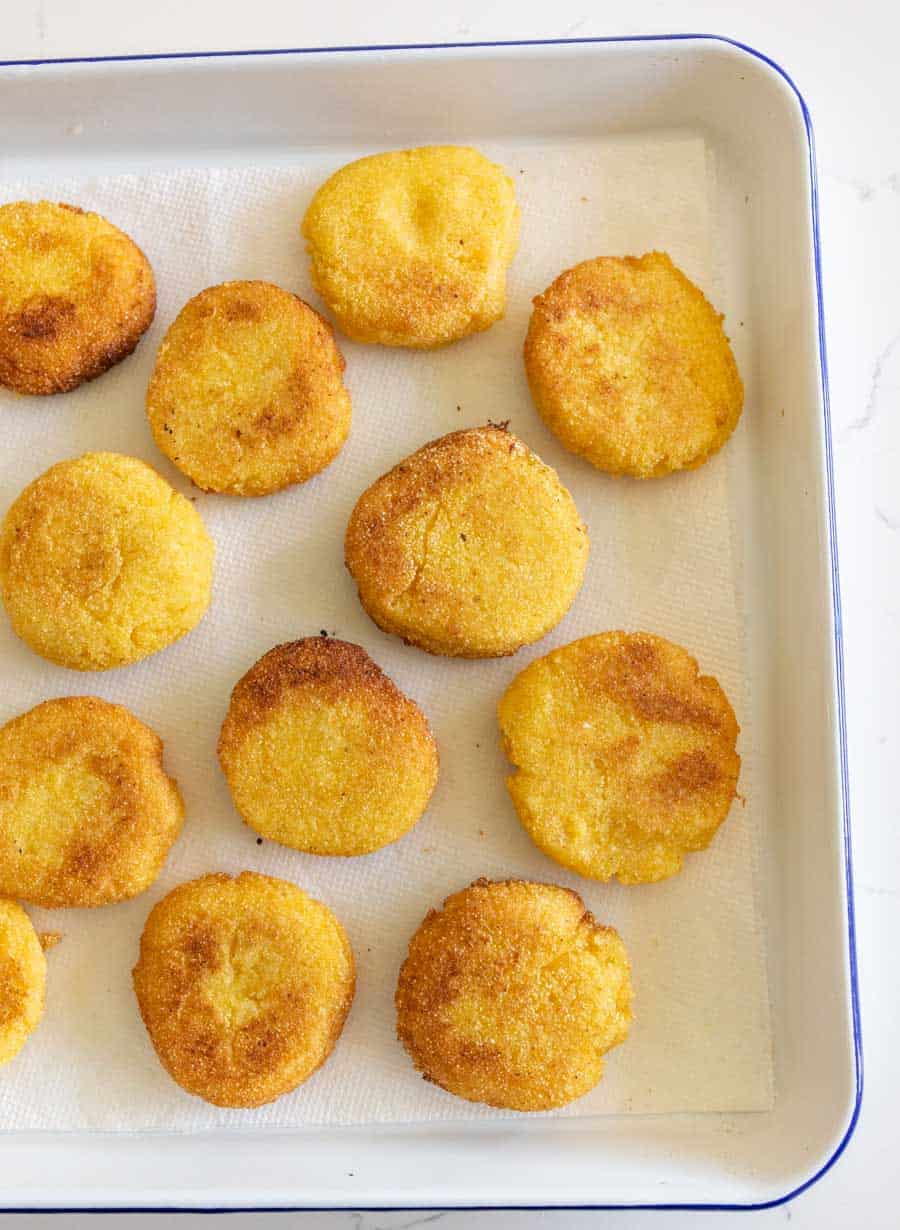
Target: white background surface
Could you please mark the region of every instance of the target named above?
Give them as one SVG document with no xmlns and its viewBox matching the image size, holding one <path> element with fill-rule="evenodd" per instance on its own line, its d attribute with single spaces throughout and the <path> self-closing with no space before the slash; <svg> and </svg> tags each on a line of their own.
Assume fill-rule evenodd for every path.
<svg viewBox="0 0 900 1230">
<path fill-rule="evenodd" d="M 783 1208 L 750 1215 L 754 1225 L 895 1227 L 900 1219 L 895 1194 L 895 1106 L 900 1087 L 900 1058 L 893 1038 L 900 1015 L 900 982 L 895 955 L 900 924 L 900 831 L 896 790 L 890 780 L 900 737 L 895 698 L 900 676 L 900 585 L 894 568 L 900 524 L 900 428 L 896 421 L 900 374 L 900 81 L 895 61 L 900 18 L 896 4 L 756 0 L 752 3 L 636 0 L 613 11 L 584 1 L 460 0 L 451 9 L 403 0 L 331 0 L 313 5 L 260 0 L 233 6 L 221 0 L 163 0 L 135 7 L 113 0 L 5 0 L 0 5 L 0 58 L 315 45 L 702 31 L 734 36 L 773 56 L 793 75 L 811 108 L 817 137 L 821 193 L 825 283 L 845 625 L 859 950 L 867 1086 L 860 1125 L 839 1165 L 808 1193 Z M 228 1227 L 301 1225 L 304 1230 L 385 1230 L 436 1222 L 447 1230 L 535 1230 L 694 1225 L 697 1213 L 558 1213 L 550 1214 L 325 1214 L 233 1215 Z M 0 1230 L 61 1224 L 49 1216 L 0 1217 Z M 172 1218 L 111 1215 L 103 1225 L 167 1226 Z M 729 1226 L 748 1214 L 704 1214 L 702 1227 Z M 91 1218 L 71 1218 L 66 1225 L 85 1226 Z"/>
</svg>

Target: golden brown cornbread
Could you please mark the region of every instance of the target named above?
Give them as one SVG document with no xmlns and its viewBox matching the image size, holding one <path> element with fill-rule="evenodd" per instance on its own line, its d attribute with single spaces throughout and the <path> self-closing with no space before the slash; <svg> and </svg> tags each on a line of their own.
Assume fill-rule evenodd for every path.
<svg viewBox="0 0 900 1230">
<path fill-rule="evenodd" d="M 721 319 L 701 291 L 661 252 L 652 252 L 640 257 L 602 257 L 584 262 L 561 274 L 535 301 L 524 350 L 526 372 L 535 404 L 543 420 L 567 448 L 606 472 L 649 478 L 700 466 L 725 443 L 737 425 L 743 405 L 743 387 Z"/>
<path fill-rule="evenodd" d="M 506 272 L 518 244 L 519 216 L 512 182 L 505 172 L 472 148 L 454 146 L 431 146 L 371 155 L 342 167 L 318 189 L 301 226 L 310 256 L 313 283 L 348 336 L 358 341 L 417 348 L 434 348 L 488 328 L 505 313 Z"/>
<path fill-rule="evenodd" d="M 56 464 L 26 487 L 7 513 L 0 529 L 0 591 L 15 632 L 38 653 L 54 663 L 80 670 L 102 670 L 131 663 L 159 651 L 191 630 L 200 621 L 210 601 L 214 546 L 196 509 L 155 471 L 138 459 L 111 453 L 92 453 Z"/>
<path fill-rule="evenodd" d="M 40 941 L 26 913 L 14 902 L 0 898 L 0 1067 L 16 1056 L 39 1023 L 44 1012 L 46 962 Z"/>
<path fill-rule="evenodd" d="M 261 658 L 235 686 L 217 749 L 237 809 L 247 823 L 261 835 L 307 853 L 350 856 L 369 853 L 403 836 L 422 816 L 437 781 L 438 757 L 434 739 L 423 712 L 387 677 L 360 646 L 320 636 L 278 646 Z"/>
<path fill-rule="evenodd" d="M 0 384 L 24 394 L 64 393 L 97 376 L 131 353 L 155 316 L 156 294 L 153 272 L 144 254 L 129 237 L 101 216 L 67 204 L 19 201 L 0 206 Z"/>
<path fill-rule="evenodd" d="M 730 703 L 715 678 L 700 675 L 696 660 L 680 647 L 648 633 L 607 632 L 573 642 L 531 663 L 512 682 L 499 704 L 498 717 L 506 753 L 518 770 L 506 781 L 520 820 L 536 844 L 555 861 L 591 878 L 632 884 L 660 880 L 680 871 L 685 853 L 707 847 L 734 800 L 741 759 L 735 750 L 739 727 Z"/>
<path fill-rule="evenodd" d="M 472 658 L 503 656 L 543 636 L 561 620 L 581 586 L 589 548 L 588 536 L 571 496 L 552 469 L 504 427 L 490 426 L 451 433 L 424 446 L 374 483 L 358 500 L 347 527 L 344 559 L 357 584 L 362 605 L 379 627 L 431 653 Z"/>
<path fill-rule="evenodd" d="M 399 977 L 396 998 L 398 1035 L 422 1076 L 461 1098 L 518 1111 L 540 1111 L 562 1106 L 587 1093 L 602 1078 L 604 1054 L 626 1038 L 631 1018 L 630 968 L 624 944 L 614 929 L 597 924 L 576 892 L 551 885 L 513 880 L 498 882 L 480 881 L 446 899 L 442 911 L 431 910 L 413 937 Z"/>
<path fill-rule="evenodd" d="M 158 735 L 125 708 L 94 697 L 66 697 L 45 702 L 0 727 L 0 892 L 48 908 L 98 906 L 134 897 L 155 881 L 182 826 L 184 809 L 176 782 L 165 773 L 162 762 L 163 745 Z"/>
<path fill-rule="evenodd" d="M 171 324 L 162 343 L 147 394 L 147 413 L 155 441 L 165 455 L 203 490 L 248 496 L 264 495 L 295 483 L 302 483 L 332 463 L 346 440 L 350 427 L 351 400 L 342 378 L 345 364 L 329 324 L 304 301 L 273 284 L 261 281 L 236 281 L 210 287 L 190 300 Z"/>
<path fill-rule="evenodd" d="M 145 926 L 133 978 L 141 1014 L 157 1055 L 170 1076 L 187 1091 L 217 1106 L 251 1108 L 272 1101 L 306 1081 L 328 1058 L 342 1030 L 355 991 L 354 957 L 342 925 L 330 910 L 291 883 L 246 871 L 236 878 L 216 873 L 179 886 L 153 908 Z"/>
</svg>

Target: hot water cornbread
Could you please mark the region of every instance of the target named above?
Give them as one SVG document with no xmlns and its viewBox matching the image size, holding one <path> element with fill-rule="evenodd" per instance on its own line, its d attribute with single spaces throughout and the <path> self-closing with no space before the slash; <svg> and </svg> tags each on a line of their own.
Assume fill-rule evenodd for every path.
<svg viewBox="0 0 900 1230">
<path fill-rule="evenodd" d="M 70 697 L 46 701 L 0 727 L 0 893 L 50 908 L 98 906 L 128 899 L 144 891 L 157 877 L 182 826 L 184 810 L 177 784 L 163 771 L 161 738 L 125 708 L 93 697 Z"/>
<path fill-rule="evenodd" d="M 505 311 L 506 272 L 518 244 L 519 214 L 512 181 L 501 168 L 470 147 L 430 146 L 371 155 L 342 167 L 318 189 L 301 227 L 310 254 L 312 281 L 346 335 L 358 341 L 427 349 L 437 347 L 490 327 Z"/>
<path fill-rule="evenodd" d="M 563 1106 L 591 1090 L 602 1077 L 604 1054 L 625 1040 L 631 1019 L 630 967 L 625 947 L 616 930 L 597 924 L 576 892 L 551 885 L 513 880 L 498 882 L 482 880 L 447 898 L 441 910 L 431 910 L 412 939 L 396 990 L 397 1032 L 417 1069 L 429 1080 L 462 1099 L 520 1111 L 541 1111 Z"/>
<path fill-rule="evenodd" d="M 346 933 L 332 911 L 289 882 L 245 871 L 235 878 L 215 873 L 177 887 L 153 908 L 145 925 L 133 981 L 141 1015 L 159 1059 L 172 1078 L 187 1091 L 221 1107 L 252 1108 L 272 1101 L 306 1081 L 329 1057 L 341 1033 L 356 990 L 354 958 Z"/>
<path fill-rule="evenodd" d="M 345 562 L 357 584 L 362 605 L 378 627 L 434 654 L 475 658 L 504 656 L 543 636 L 561 620 L 581 587 L 589 548 L 588 536 L 571 496 L 557 476 L 524 443 L 502 427 L 489 426 L 455 432 L 425 445 L 365 490 L 352 512 L 345 538 Z"/>
<path fill-rule="evenodd" d="M 36 652 L 52 662 L 78 670 L 103 670 L 135 662 L 164 648 L 191 630 L 200 621 L 210 602 L 214 546 L 196 509 L 155 471 L 137 458 L 102 452 L 56 464 L 26 487 L 7 513 L 0 529 L 0 593 L 15 632 Z"/>
<path fill-rule="evenodd" d="M 438 759 L 435 741 L 423 712 L 386 676 L 361 647 L 332 638 L 316 637 L 278 646 L 257 662 L 235 687 L 219 741 L 219 758 L 236 806 L 245 821 L 262 836 L 307 853 L 350 856 L 370 853 L 403 836 L 422 816 L 437 781 Z"/>
<path fill-rule="evenodd" d="M 19 201 L 0 206 L 0 384 L 24 394 L 50 394 L 66 392 L 99 375 L 132 352 L 154 318 L 156 303 L 155 279 L 146 257 L 131 239 L 103 217 L 66 204 Z"/>
<path fill-rule="evenodd" d="M 727 815 L 736 793 L 740 761 L 735 749 L 739 729 L 732 707 L 716 679 L 700 674 L 696 660 L 676 644 L 646 633 L 607 632 L 575 641 L 531 663 L 512 682 L 499 704 L 499 723 L 507 755 L 517 770 L 506 782 L 522 824 L 537 845 L 555 861 L 590 878 L 631 884 L 661 880 L 680 871 L 685 853 L 705 849 Z"/>
<path fill-rule="evenodd" d="M 15 903 L 0 897 L 0 1067 L 16 1056 L 39 1023 L 44 1011 L 46 972 L 46 961 L 41 943 L 26 913 Z"/>
<path fill-rule="evenodd" d="M 235 281 L 207 288 L 188 302 L 169 328 L 161 346 L 147 394 L 147 413 L 155 441 L 165 455 L 203 490 L 257 497 L 308 479 L 332 463 L 349 435 L 352 402 L 342 379 L 345 364 L 328 323 L 304 301 L 277 286 L 261 281 Z"/>
<path fill-rule="evenodd" d="M 563 273 L 536 299 L 524 347 L 525 367 L 534 402 L 545 423 L 568 449 L 608 473 L 647 478 L 700 466 L 727 441 L 738 423 L 743 403 L 743 387 L 721 317 L 702 293 L 664 253 L 652 252 L 641 257 L 602 257 L 584 262 Z"/>
</svg>

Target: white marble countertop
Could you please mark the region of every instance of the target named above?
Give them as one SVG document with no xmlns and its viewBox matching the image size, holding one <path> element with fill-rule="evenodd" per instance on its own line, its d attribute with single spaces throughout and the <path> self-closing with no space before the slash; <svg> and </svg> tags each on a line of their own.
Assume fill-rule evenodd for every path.
<svg viewBox="0 0 900 1230">
<path fill-rule="evenodd" d="M 816 133 L 820 175 L 825 288 L 845 631 L 856 892 L 866 1086 L 860 1125 L 843 1158 L 816 1186 L 787 1206 L 753 1215 L 753 1225 L 783 1224 L 822 1229 L 864 1225 L 872 1229 L 897 1226 L 893 1138 L 900 1066 L 894 1035 L 900 1018 L 900 980 L 895 955 L 900 931 L 900 828 L 896 788 L 889 786 L 900 735 L 895 698 L 900 672 L 900 570 L 894 572 L 900 540 L 900 485 L 892 467 L 900 461 L 900 96 L 900 75 L 896 64 L 900 14 L 894 2 L 821 0 L 815 6 L 785 1 L 635 0 L 614 10 L 580 0 L 457 0 L 449 7 L 404 0 L 330 0 L 326 5 L 264 0 L 239 5 L 220 0 L 162 0 L 141 6 L 105 0 L 9 0 L 0 23 L 0 58 L 10 58 L 266 47 L 704 31 L 738 38 L 773 56 L 791 73 L 810 105 Z M 696 1213 L 560 1213 L 234 1214 L 228 1226 L 302 1224 L 304 1230 L 399 1230 L 421 1225 L 528 1230 L 575 1230 L 602 1225 L 687 1227 L 697 1221 Z M 0 1230 L 61 1224 L 50 1215 L 0 1215 Z M 103 1224 L 163 1227 L 171 1217 L 113 1214 Z M 731 1225 L 744 1214 L 703 1214 L 703 1228 Z M 88 1216 L 66 1218 L 69 1225 L 87 1225 Z"/>
</svg>

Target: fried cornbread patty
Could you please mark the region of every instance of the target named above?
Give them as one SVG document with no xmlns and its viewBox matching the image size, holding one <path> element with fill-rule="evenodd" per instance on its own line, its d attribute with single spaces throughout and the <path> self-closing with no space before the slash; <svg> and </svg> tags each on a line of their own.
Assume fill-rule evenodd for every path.
<svg viewBox="0 0 900 1230">
<path fill-rule="evenodd" d="M 490 327 L 505 312 L 506 272 L 518 244 L 519 216 L 512 182 L 505 172 L 472 148 L 454 146 L 431 146 L 372 155 L 344 166 L 319 188 L 301 226 L 310 253 L 313 282 L 346 334 L 357 341 L 418 348 L 434 348 Z"/>
<path fill-rule="evenodd" d="M 606 472 L 646 478 L 700 466 L 727 441 L 739 421 L 743 403 L 743 387 L 722 320 L 701 291 L 661 252 L 652 252 L 641 257 L 602 257 L 584 262 L 561 274 L 536 300 L 525 344 L 525 367 L 535 404 L 546 424 L 567 448 Z"/>
<path fill-rule="evenodd" d="M 186 1090 L 217 1106 L 252 1108 L 272 1101 L 307 1080 L 328 1058 L 342 1030 L 355 990 L 354 958 L 345 931 L 332 911 L 289 882 L 245 871 L 235 878 L 215 873 L 179 886 L 153 908 L 145 926 L 133 978 L 141 1014 L 159 1059 L 172 1078 Z"/>
<path fill-rule="evenodd" d="M 398 1035 L 424 1078 L 467 1100 L 520 1111 L 547 1110 L 564 1105 L 592 1090 L 603 1074 L 603 1055 L 626 1038 L 631 1018 L 630 968 L 624 944 L 614 929 L 597 924 L 576 892 L 551 885 L 515 880 L 496 882 L 481 880 L 446 899 L 442 911 L 431 910 L 412 939 L 399 978 L 396 997 Z"/>
<path fill-rule="evenodd" d="M 178 787 L 162 768 L 163 745 L 158 735 L 124 707 L 93 697 L 66 697 L 45 702 L 0 727 L 0 892 L 47 908 L 98 906 L 134 897 L 155 881 L 182 826 L 184 809 Z"/>
<path fill-rule="evenodd" d="M 39 1023 L 44 1011 L 46 963 L 41 943 L 26 913 L 14 902 L 0 898 L 0 1067 L 16 1056 Z"/>
<path fill-rule="evenodd" d="M 295 483 L 301 483 L 331 464 L 349 435 L 352 401 L 341 376 L 345 365 L 329 324 L 304 301 L 277 286 L 263 281 L 235 281 L 207 288 L 188 302 L 171 325 L 162 343 L 147 394 L 147 413 L 156 444 L 202 490 L 249 496 L 264 495 Z"/>
<path fill-rule="evenodd" d="M 54 663 L 80 670 L 102 670 L 131 663 L 160 650 L 190 631 L 204 615 L 210 600 L 214 546 L 196 509 L 155 471 L 136 458 L 110 453 L 88 453 L 77 459 L 59 462 L 26 487 L 7 513 L 0 530 L 0 591 L 15 632 L 38 653 Z"/>
<path fill-rule="evenodd" d="M 431 653 L 472 658 L 502 656 L 540 638 L 561 620 L 581 586 L 589 548 L 588 536 L 571 496 L 554 471 L 506 429 L 492 425 L 453 433 L 425 445 L 378 480 L 359 499 L 350 518 L 345 541 L 345 561 L 357 584 L 362 605 L 378 626 Z"/>
<path fill-rule="evenodd" d="M 518 770 L 506 782 L 522 824 L 539 847 L 559 863 L 589 877 L 631 884 L 661 880 L 681 870 L 684 853 L 704 849 L 724 820 L 735 796 L 740 764 L 735 748 L 739 727 L 729 701 L 715 678 L 700 675 L 697 662 L 683 648 L 647 633 L 607 632 L 575 641 L 531 663 L 512 682 L 499 704 L 498 717 L 506 753 Z"/>
<path fill-rule="evenodd" d="M 156 304 L 155 278 L 146 257 L 129 237 L 101 216 L 67 204 L 19 201 L 0 206 L 0 384 L 24 394 L 64 393 L 97 376 L 131 353 L 153 320 Z"/>
<path fill-rule="evenodd" d="M 435 742 L 423 712 L 387 677 L 360 646 L 331 638 L 317 637 L 277 646 L 257 662 L 235 687 L 219 741 L 219 758 L 236 806 L 245 821 L 261 835 L 307 853 L 344 856 L 367 854 L 403 836 L 421 817 L 437 781 L 438 759 Z"/>
</svg>

